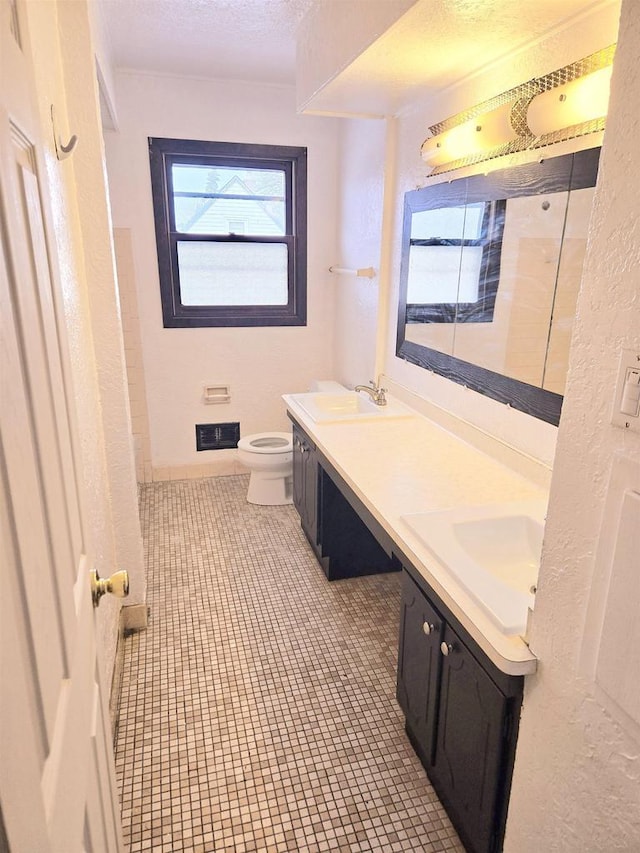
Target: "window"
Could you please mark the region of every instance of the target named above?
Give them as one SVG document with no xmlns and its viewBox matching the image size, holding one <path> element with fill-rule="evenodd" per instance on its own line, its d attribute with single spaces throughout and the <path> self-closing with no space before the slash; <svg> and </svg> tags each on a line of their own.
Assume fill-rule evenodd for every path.
<svg viewBox="0 0 640 853">
<path fill-rule="evenodd" d="M 410 246 L 407 285 L 407 323 L 492 322 L 500 274 L 500 257 L 506 205 L 506 200 L 489 201 L 464 205 L 414 211 L 411 220 Z"/>
<path fill-rule="evenodd" d="M 164 327 L 306 325 L 306 148 L 149 138 L 152 189 Z"/>
</svg>

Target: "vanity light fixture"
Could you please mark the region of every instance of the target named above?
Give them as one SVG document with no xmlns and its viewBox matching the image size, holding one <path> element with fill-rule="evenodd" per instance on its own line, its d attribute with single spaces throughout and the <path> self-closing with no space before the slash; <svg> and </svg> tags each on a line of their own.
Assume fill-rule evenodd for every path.
<svg viewBox="0 0 640 853">
<path fill-rule="evenodd" d="M 512 102 L 507 102 L 459 124 L 453 124 L 443 132 L 426 139 L 421 150 L 422 159 L 436 166 L 464 159 L 470 152 L 485 154 L 515 141 L 518 137 L 518 133 L 511 123 Z"/>
<path fill-rule="evenodd" d="M 422 159 L 433 166 L 430 174 L 434 175 L 520 151 L 534 149 L 604 129 L 608 103 L 610 78 L 615 50 L 615 44 L 546 75 L 533 79 L 430 127 L 430 134 L 421 147 Z"/>
<path fill-rule="evenodd" d="M 603 125 L 607 114 L 612 66 L 609 65 L 563 85 L 540 94 L 532 100 L 527 113 L 527 123 L 532 133 L 538 138 L 553 135 L 560 129 L 566 130 L 601 120 Z"/>
</svg>

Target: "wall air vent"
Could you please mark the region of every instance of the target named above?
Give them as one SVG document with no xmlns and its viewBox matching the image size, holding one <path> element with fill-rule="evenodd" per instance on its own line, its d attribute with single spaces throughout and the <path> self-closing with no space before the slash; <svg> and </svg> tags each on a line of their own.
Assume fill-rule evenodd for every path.
<svg viewBox="0 0 640 853">
<path fill-rule="evenodd" d="M 231 423 L 199 424 L 195 425 L 197 451 L 213 450 L 233 448 L 237 447 L 240 436 L 240 426 L 239 422 L 229 422 Z"/>
</svg>

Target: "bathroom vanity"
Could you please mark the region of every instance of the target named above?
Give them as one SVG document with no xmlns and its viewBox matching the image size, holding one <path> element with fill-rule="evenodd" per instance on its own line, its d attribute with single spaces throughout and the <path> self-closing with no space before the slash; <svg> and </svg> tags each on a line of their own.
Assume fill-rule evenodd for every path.
<svg viewBox="0 0 640 853">
<path fill-rule="evenodd" d="M 476 853 L 492 853 L 502 848 L 522 697 L 524 676 L 507 676 L 491 663 L 465 631 L 437 598 L 415 575 L 411 567 L 405 566 L 403 575 L 398 658 L 397 699 L 406 717 L 406 732 L 430 779 L 467 849 Z"/>
<path fill-rule="evenodd" d="M 329 422 L 315 421 L 290 397 L 284 397 L 293 426 L 294 470 L 294 498 L 303 529 L 329 580 L 381 571 L 403 571 L 399 637 L 397 699 L 406 717 L 406 733 L 467 849 L 473 853 L 493 853 L 502 847 L 525 675 L 535 670 L 536 660 L 520 636 L 507 633 L 427 549 L 405 518 L 461 504 L 542 500 L 543 490 L 416 413 L 394 417 L 346 418 Z"/>
<path fill-rule="evenodd" d="M 314 442 L 293 419 L 293 502 L 301 517 L 301 526 L 329 580 L 400 570 L 400 564 L 393 558 L 392 543 L 326 458 L 318 451 Z"/>
</svg>

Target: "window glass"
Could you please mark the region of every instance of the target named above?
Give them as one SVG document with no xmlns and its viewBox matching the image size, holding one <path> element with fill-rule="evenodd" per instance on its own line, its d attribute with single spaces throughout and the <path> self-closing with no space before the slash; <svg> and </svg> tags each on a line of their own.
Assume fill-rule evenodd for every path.
<svg viewBox="0 0 640 853">
<path fill-rule="evenodd" d="M 439 240 L 450 239 L 461 240 L 464 230 L 465 206 L 460 206 L 414 212 L 411 221 L 411 239 L 424 239 Z"/>
<path fill-rule="evenodd" d="M 478 299 L 478 291 L 483 251 L 482 247 L 466 247 L 462 254 L 459 246 L 437 245 L 439 246 L 412 246 L 409 258 L 409 273 L 407 293 L 407 302 L 431 305 L 443 303 L 474 302 Z"/>
<path fill-rule="evenodd" d="M 180 274 L 181 302 L 185 305 L 287 305 L 287 245 L 275 243 L 215 243 L 191 241 L 187 242 L 178 241 L 177 245 Z"/>
<path fill-rule="evenodd" d="M 482 238 L 483 224 L 487 205 L 483 202 L 478 203 L 469 203 L 465 208 L 463 240 L 478 240 Z"/>
<path fill-rule="evenodd" d="M 234 167 L 207 167 L 179 164 L 173 164 L 172 171 L 174 213 L 176 230 L 182 233 L 229 234 L 229 220 L 240 220 L 246 223 L 244 234 L 284 236 L 286 227 L 285 186 L 285 174 L 281 171 L 262 169 L 242 169 Z"/>
</svg>

